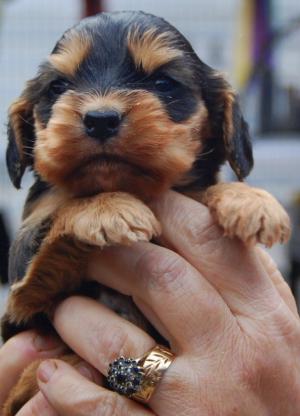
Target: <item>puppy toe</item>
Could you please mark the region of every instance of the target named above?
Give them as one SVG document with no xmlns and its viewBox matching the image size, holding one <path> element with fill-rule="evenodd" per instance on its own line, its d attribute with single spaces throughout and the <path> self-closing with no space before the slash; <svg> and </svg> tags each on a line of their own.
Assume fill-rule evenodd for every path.
<svg viewBox="0 0 300 416">
<path fill-rule="evenodd" d="M 259 243 L 269 247 L 279 242 L 283 243 L 287 242 L 290 236 L 290 221 L 288 215 L 276 199 L 266 191 L 259 189 L 250 187 L 242 183 L 233 183 L 229 184 L 220 184 L 210 187 L 204 196 L 204 202 L 211 210 L 216 220 L 224 230 L 224 234 L 229 237 L 237 237 L 248 245 L 253 245 Z"/>
</svg>

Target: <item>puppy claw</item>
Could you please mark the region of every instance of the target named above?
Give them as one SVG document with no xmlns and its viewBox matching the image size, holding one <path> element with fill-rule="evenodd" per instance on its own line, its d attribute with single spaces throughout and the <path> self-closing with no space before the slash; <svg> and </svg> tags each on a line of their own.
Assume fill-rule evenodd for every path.
<svg viewBox="0 0 300 416">
<path fill-rule="evenodd" d="M 148 241 L 160 234 L 160 225 L 153 213 L 143 202 L 133 196 L 126 193 L 117 192 L 104 194 L 82 201 L 73 201 L 73 204 L 68 207 L 64 207 L 63 211 L 58 213 L 57 220 L 54 224 L 48 237 L 49 242 L 55 240 L 63 235 L 69 235 L 82 242 L 100 247 L 112 245 L 128 245 L 140 241 Z"/>
<path fill-rule="evenodd" d="M 231 183 L 229 184 L 218 184 L 211 187 L 205 193 L 203 202 L 210 208 L 218 223 L 224 230 L 224 235 L 231 237 L 237 237 L 249 246 L 260 243 L 268 247 L 270 247 L 276 243 L 286 243 L 290 236 L 290 221 L 288 215 L 276 199 L 266 191 L 259 189 L 250 187 L 242 183 Z"/>
<path fill-rule="evenodd" d="M 97 232 L 96 238 L 101 244 L 104 234 L 105 245 L 114 245 L 118 244 L 125 245 L 130 245 L 139 241 L 148 241 L 160 233 L 160 226 L 151 210 L 145 205 L 139 201 L 131 207 L 127 207 L 123 211 L 122 205 L 116 206 L 115 212 L 104 215 L 101 219 L 101 228 L 98 234 Z"/>
</svg>

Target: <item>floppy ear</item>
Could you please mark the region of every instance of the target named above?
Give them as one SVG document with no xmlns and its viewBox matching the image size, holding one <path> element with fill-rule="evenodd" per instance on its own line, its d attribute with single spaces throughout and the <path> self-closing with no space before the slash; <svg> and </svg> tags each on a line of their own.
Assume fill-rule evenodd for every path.
<svg viewBox="0 0 300 416">
<path fill-rule="evenodd" d="M 222 142 L 224 147 L 225 156 L 240 181 L 249 174 L 253 166 L 253 160 L 251 140 L 249 134 L 248 125 L 244 119 L 239 106 L 238 99 L 231 87 L 223 77 L 217 72 L 206 66 L 205 71 L 206 79 L 202 88 L 204 101 L 206 102 L 210 116 L 213 131 Z"/>
<path fill-rule="evenodd" d="M 224 147 L 225 146 L 226 157 L 229 162 L 231 167 L 237 176 L 240 181 L 249 174 L 253 166 L 253 158 L 251 140 L 249 132 L 248 125 L 244 119 L 242 114 L 240 108 L 237 98 L 229 86 L 223 93 L 224 105 L 223 134 Z"/>
<path fill-rule="evenodd" d="M 33 105 L 29 98 L 28 87 L 22 94 L 20 98 L 11 105 L 9 110 L 8 133 L 8 145 L 6 155 L 6 159 L 8 171 L 11 180 L 15 187 L 19 190 L 22 177 L 27 166 L 29 166 L 32 162 L 32 158 L 31 153 L 33 145 L 34 139 L 33 110 Z"/>
</svg>

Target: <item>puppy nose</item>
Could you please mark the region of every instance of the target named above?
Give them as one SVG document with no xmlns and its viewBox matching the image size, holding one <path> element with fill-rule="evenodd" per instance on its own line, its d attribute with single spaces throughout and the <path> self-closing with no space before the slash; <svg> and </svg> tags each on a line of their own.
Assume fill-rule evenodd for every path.
<svg viewBox="0 0 300 416">
<path fill-rule="evenodd" d="M 109 138 L 117 134 L 120 126 L 121 120 L 121 116 L 118 112 L 114 111 L 106 111 L 102 112 L 98 111 L 90 111 L 86 113 L 83 122 L 84 122 L 86 134 L 91 137 L 98 139 L 100 141 L 105 141 Z"/>
</svg>

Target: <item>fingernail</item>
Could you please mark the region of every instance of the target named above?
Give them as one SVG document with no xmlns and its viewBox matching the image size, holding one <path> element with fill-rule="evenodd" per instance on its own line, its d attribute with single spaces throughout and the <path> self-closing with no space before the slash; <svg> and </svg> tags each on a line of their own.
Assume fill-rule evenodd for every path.
<svg viewBox="0 0 300 416">
<path fill-rule="evenodd" d="M 93 375 L 91 370 L 84 365 L 82 364 L 81 364 L 76 367 L 76 368 L 79 373 L 83 376 L 92 381 L 93 381 Z"/>
<path fill-rule="evenodd" d="M 33 343 L 35 348 L 38 352 L 45 351 L 53 350 L 61 346 L 61 342 L 58 338 L 46 336 L 44 337 L 40 335 L 36 335 L 33 340 Z"/>
<path fill-rule="evenodd" d="M 54 373 L 57 369 L 58 368 L 56 363 L 52 360 L 47 360 L 43 362 L 42 362 L 38 369 L 37 374 L 38 379 L 42 382 L 45 383 L 49 382 L 49 381 Z"/>
</svg>

